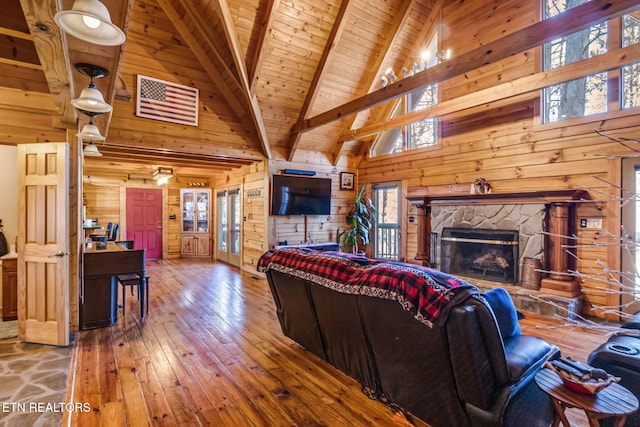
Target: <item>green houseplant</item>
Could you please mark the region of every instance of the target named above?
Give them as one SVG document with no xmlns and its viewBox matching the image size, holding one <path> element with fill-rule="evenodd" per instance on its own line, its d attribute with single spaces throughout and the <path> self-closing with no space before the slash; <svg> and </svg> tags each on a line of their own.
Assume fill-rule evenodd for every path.
<svg viewBox="0 0 640 427">
<path fill-rule="evenodd" d="M 346 248 L 350 247 L 353 253 L 357 254 L 361 253 L 360 247 L 368 245 L 370 240 L 369 235 L 377 211 L 370 198 L 365 197 L 364 193 L 367 185 L 363 183 L 360 189 L 354 198 L 354 203 L 346 217 L 347 230 L 341 231 L 338 228 L 338 242 L 340 242 L 340 238 L 343 237 L 342 246 Z"/>
</svg>

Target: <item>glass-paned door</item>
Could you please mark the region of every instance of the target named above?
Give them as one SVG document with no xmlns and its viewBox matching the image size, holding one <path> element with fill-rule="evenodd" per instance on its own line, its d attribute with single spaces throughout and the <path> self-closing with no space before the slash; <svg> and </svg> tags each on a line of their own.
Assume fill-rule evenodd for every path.
<svg viewBox="0 0 640 427">
<path fill-rule="evenodd" d="M 218 259 L 239 267 L 240 263 L 241 237 L 241 194 L 239 188 L 231 188 L 216 192 L 217 228 L 217 257 Z"/>
<path fill-rule="evenodd" d="M 623 160 L 622 181 L 622 195 L 623 199 L 622 212 L 623 236 L 627 238 L 621 240 L 621 256 L 622 288 L 621 299 L 622 309 L 624 313 L 632 314 L 640 310 L 640 159 L 631 158 Z"/>
<path fill-rule="evenodd" d="M 377 213 L 374 225 L 374 257 L 378 259 L 395 260 L 400 260 L 401 256 L 400 251 L 400 241 L 401 237 L 400 228 L 401 209 L 400 200 L 400 183 L 388 183 L 386 184 L 377 184 L 373 186 L 373 202 L 376 207 Z"/>
<path fill-rule="evenodd" d="M 182 195 L 183 198 L 182 203 L 182 222 L 183 232 L 195 232 L 195 205 L 194 198 L 195 196 L 193 192 L 184 192 Z"/>
</svg>

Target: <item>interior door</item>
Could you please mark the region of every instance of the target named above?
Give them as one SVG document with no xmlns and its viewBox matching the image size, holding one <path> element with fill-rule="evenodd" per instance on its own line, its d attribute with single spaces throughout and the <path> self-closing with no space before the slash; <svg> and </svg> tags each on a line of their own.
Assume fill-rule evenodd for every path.
<svg viewBox="0 0 640 427">
<path fill-rule="evenodd" d="M 241 230 L 241 201 L 240 190 L 238 187 L 219 191 L 216 194 L 217 240 L 217 248 L 216 253 L 217 259 L 227 262 L 235 266 L 240 266 Z"/>
<path fill-rule="evenodd" d="M 68 209 L 69 185 L 69 173 L 68 168 L 69 148 L 67 143 L 41 143 L 18 145 L 18 151 L 18 300 L 19 338 L 24 341 L 61 346 L 69 346 L 69 235 L 68 231 L 69 217 Z"/>
<path fill-rule="evenodd" d="M 162 258 L 162 189 L 150 189 L 128 188 L 126 198 L 126 240 L 134 240 L 134 249 L 146 249 L 146 255 L 147 259 L 158 259 Z"/>
</svg>

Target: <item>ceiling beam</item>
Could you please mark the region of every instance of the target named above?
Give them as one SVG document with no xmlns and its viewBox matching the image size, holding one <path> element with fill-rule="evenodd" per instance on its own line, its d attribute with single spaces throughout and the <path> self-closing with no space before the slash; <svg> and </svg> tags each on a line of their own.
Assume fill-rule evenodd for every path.
<svg viewBox="0 0 640 427">
<path fill-rule="evenodd" d="M 249 65 L 249 72 L 248 76 L 250 84 L 250 93 L 255 94 L 255 86 L 259 79 L 261 73 L 264 56 L 266 51 L 265 47 L 267 39 L 274 21 L 278 9 L 280 4 L 280 0 L 267 0 L 267 2 L 263 18 L 261 22 L 261 27 L 254 53 L 252 61 Z"/>
<path fill-rule="evenodd" d="M 339 42 L 346 25 L 345 17 L 349 14 L 353 4 L 350 0 L 342 0 L 341 4 L 321 57 L 316 69 L 312 80 L 297 120 L 298 124 L 302 122 L 307 118 L 309 110 L 313 106 L 318 95 L 318 89 L 324 78 L 327 67 L 335 53 L 335 48 Z M 294 156 L 299 144 L 301 137 L 301 133 L 292 133 L 289 142 L 289 153 L 288 160 L 293 161 Z"/>
<path fill-rule="evenodd" d="M 632 63 L 640 61 L 640 43 L 623 48 L 554 69 L 519 78 L 452 99 L 444 101 L 422 110 L 412 112 L 361 128 L 351 132 L 343 137 L 341 141 L 348 141 L 358 139 L 422 120 L 426 118 L 445 115 L 519 95 L 539 90 L 546 87 L 600 72 L 610 71 Z"/>
<path fill-rule="evenodd" d="M 378 90 L 348 102 L 342 105 L 305 120 L 295 126 L 292 132 L 306 132 L 356 113 L 373 107 L 407 94 L 419 88 L 446 80 L 478 68 L 483 65 L 493 63 L 515 54 L 538 46 L 562 35 L 567 35 L 588 27 L 593 24 L 620 16 L 638 9 L 640 5 L 637 0 L 592 0 L 549 19 L 544 20 L 461 55 L 448 62 L 441 63 L 433 67 Z"/>
<path fill-rule="evenodd" d="M 248 101 L 250 106 L 250 117 L 253 123 L 259 140 L 266 158 L 270 159 L 272 158 L 269 140 L 260 107 L 256 96 L 251 93 L 245 64 L 242 58 L 240 47 L 234 24 L 226 0 L 216 0 L 220 13 L 220 17 L 223 23 L 224 31 L 236 68 L 240 74 L 241 81 L 244 95 Z"/>
<path fill-rule="evenodd" d="M 397 15 L 392 25 L 392 32 L 393 36 L 388 38 L 385 46 L 382 50 L 385 54 L 377 56 L 374 66 L 369 67 L 377 71 L 371 74 L 371 79 L 367 93 L 371 92 L 379 82 L 378 76 L 382 74 L 382 68 L 387 61 L 404 25 L 410 16 L 410 12 L 415 5 L 416 0 L 402 2 L 402 8 Z M 425 38 L 424 34 L 433 30 L 434 12 L 438 8 L 437 12 L 438 16 L 442 1 L 439 1 L 433 8 L 430 15 L 421 29 L 420 34 L 416 39 L 420 42 L 414 44 L 411 55 L 405 61 L 404 66 L 414 58 L 418 50 L 423 48 L 422 44 Z M 345 148 L 345 144 L 337 143 L 332 150 L 333 154 L 333 165 L 336 166 L 344 152 Z M 348 121 L 348 128 L 351 130 L 358 117 L 358 113 L 350 117 Z"/>
<path fill-rule="evenodd" d="M 201 45 L 201 38 L 197 38 L 186 25 L 182 17 L 178 13 L 171 0 L 157 0 L 160 6 L 176 28 L 204 69 L 207 74 L 215 84 L 218 89 L 224 98 L 238 117 L 242 118 L 246 112 L 244 107 L 238 100 L 236 95 L 231 89 L 226 81 L 218 70 L 218 66 L 225 63 L 222 61 L 220 65 L 211 60 Z"/>
<path fill-rule="evenodd" d="M 41 65 L 43 70 L 58 113 L 62 121 L 68 123 L 76 123 L 77 113 L 71 105 L 73 89 L 73 84 L 66 40 L 61 33 L 53 18 L 57 12 L 56 2 L 45 0 L 19 0 L 36 48 Z"/>
</svg>

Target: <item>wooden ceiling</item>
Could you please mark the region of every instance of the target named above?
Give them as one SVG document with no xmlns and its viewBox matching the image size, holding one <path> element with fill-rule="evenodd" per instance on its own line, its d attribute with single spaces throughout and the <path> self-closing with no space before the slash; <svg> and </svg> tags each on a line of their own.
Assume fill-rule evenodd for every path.
<svg viewBox="0 0 640 427">
<path fill-rule="evenodd" d="M 104 0 L 113 22 L 125 31 L 128 40 L 118 48 L 92 45 L 60 32 L 53 19 L 55 12 L 72 8 L 73 0 L 6 0 L 0 23 L 0 108 L 9 112 L 0 122 L 0 144 L 15 144 L 23 142 L 64 140 L 67 128 L 75 131 L 88 121 L 86 116 L 77 113 L 69 104 L 90 81 L 72 66 L 80 61 L 106 67 L 111 74 L 95 83 L 114 108 L 112 113 L 94 119 L 107 141 L 97 144 L 104 157 L 84 160 L 93 172 L 117 169 L 146 169 L 162 165 L 188 169 L 227 170 L 265 158 L 303 160 L 307 151 L 319 152 L 331 162 L 360 150 L 359 143 L 339 143 L 341 136 L 353 126 L 365 124 L 372 115 L 371 110 L 304 132 L 293 132 L 293 128 L 301 129 L 304 120 L 378 89 L 381 70 L 415 56 L 438 18 L 432 14 L 436 0 L 391 0 L 383 2 L 360 0 L 303 0 L 294 2 L 273 0 Z M 200 92 L 199 126 L 193 127 L 135 117 L 136 78 L 139 74 L 199 88 Z"/>
<path fill-rule="evenodd" d="M 611 14 L 639 7 L 633 0 L 617 0 L 613 3 L 594 0 L 580 8 L 562 24 L 521 22 L 513 28 L 514 33 L 467 52 L 457 51 L 455 59 L 383 89 L 379 78 L 389 66 L 397 71 L 417 57 L 438 28 L 444 31 L 441 11 L 445 0 L 293 0 L 104 0 L 113 22 L 127 33 L 127 41 L 120 47 L 94 46 L 61 32 L 52 18 L 58 10 L 71 9 L 74 0 L 5 0 L 0 22 L 0 145 L 47 141 L 64 141 L 88 120 L 73 109 L 70 103 L 88 83 L 89 79 L 72 66 L 80 62 L 95 64 L 109 69 L 110 75 L 95 82 L 113 108 L 113 113 L 95 118 L 107 142 L 97 144 L 104 157 L 85 159 L 85 172 L 95 175 L 154 170 L 157 166 L 175 167 L 178 174 L 193 176 L 231 170 L 261 159 L 285 159 L 299 162 L 322 157 L 335 164 L 343 157 L 364 154 L 371 134 L 377 132 L 389 105 L 383 103 L 416 88 L 455 76 L 536 46 L 555 33 L 570 29 L 574 22 L 592 21 L 605 10 Z M 136 78 L 139 74 L 198 88 L 200 92 L 199 126 L 184 126 L 135 116 Z M 467 108 L 477 101 L 468 101 L 458 108 Z M 440 109 L 454 108 L 444 102 Z"/>
</svg>

